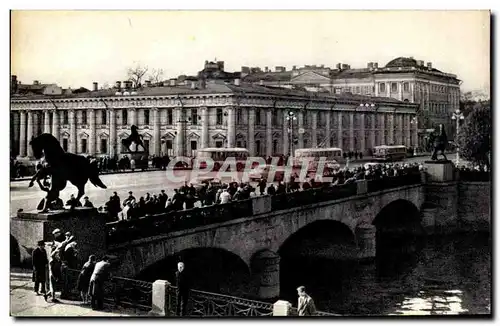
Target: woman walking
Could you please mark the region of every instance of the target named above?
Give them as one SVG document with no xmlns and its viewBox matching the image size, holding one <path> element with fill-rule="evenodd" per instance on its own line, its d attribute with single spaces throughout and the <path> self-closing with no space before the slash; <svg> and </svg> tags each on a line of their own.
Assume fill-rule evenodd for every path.
<svg viewBox="0 0 500 326">
<path fill-rule="evenodd" d="M 88 261 L 84 265 L 78 277 L 77 284 L 77 288 L 80 293 L 82 300 L 84 304 L 88 304 L 90 302 L 88 293 L 90 280 L 92 274 L 96 263 L 96 258 L 94 255 L 90 255 Z"/>
</svg>

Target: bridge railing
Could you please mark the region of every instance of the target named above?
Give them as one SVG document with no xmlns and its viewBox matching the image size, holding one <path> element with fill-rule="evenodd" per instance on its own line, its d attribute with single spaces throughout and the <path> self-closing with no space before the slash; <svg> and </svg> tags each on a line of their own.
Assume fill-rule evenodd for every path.
<svg viewBox="0 0 500 326">
<path fill-rule="evenodd" d="M 420 173 L 412 173 L 404 175 L 380 178 L 382 179 L 367 180 L 367 190 L 369 193 L 383 190 L 388 189 L 411 185 L 413 184 L 417 184 L 421 182 L 421 177 Z"/>
<path fill-rule="evenodd" d="M 338 317 L 342 315 L 327 312 L 321 311 L 316 311 L 315 316 L 330 317 Z M 298 316 L 298 311 L 296 307 L 292 307 L 290 310 L 290 316 Z"/>
<path fill-rule="evenodd" d="M 150 311 L 152 308 L 152 289 L 153 283 L 149 282 L 125 278 L 119 277 L 112 277 L 110 280 L 104 283 L 104 298 L 105 303 L 118 307 L 122 307 L 133 308 L 139 311 Z M 66 298 L 76 300 L 80 300 L 80 294 L 77 288 L 77 282 L 80 271 L 68 268 L 63 271 L 63 296 Z"/>
<path fill-rule="evenodd" d="M 478 171 L 458 170 L 459 178 L 459 180 L 463 181 L 474 182 L 487 182 L 491 181 L 491 174 L 490 172 Z"/>
</svg>

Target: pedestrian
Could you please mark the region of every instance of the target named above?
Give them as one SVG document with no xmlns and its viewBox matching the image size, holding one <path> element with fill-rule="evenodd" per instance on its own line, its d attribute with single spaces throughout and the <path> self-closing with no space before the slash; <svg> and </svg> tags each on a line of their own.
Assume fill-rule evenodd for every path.
<svg viewBox="0 0 500 326">
<path fill-rule="evenodd" d="M 95 266 L 96 262 L 96 258 L 94 255 L 90 255 L 88 261 L 84 265 L 81 270 L 77 280 L 77 288 L 80 293 L 82 300 L 84 304 L 89 304 L 89 289 L 90 279 L 93 273 Z"/>
<path fill-rule="evenodd" d="M 178 268 L 176 272 L 177 297 L 177 305 L 176 312 L 177 316 L 185 316 L 187 312 L 187 306 L 190 288 L 189 278 L 185 270 L 184 262 L 180 262 L 177 264 Z"/>
<path fill-rule="evenodd" d="M 227 188 L 225 189 L 224 189 L 220 195 L 220 204 L 225 204 L 230 202 L 231 201 L 231 197 L 230 193 L 229 193 Z"/>
<path fill-rule="evenodd" d="M 110 275 L 110 265 L 108 256 L 104 256 L 101 261 L 97 262 L 95 266 L 94 270 L 90 279 L 89 289 L 89 293 L 91 297 L 91 305 L 93 310 L 103 310 L 104 290 L 104 283 L 109 279 Z"/>
<path fill-rule="evenodd" d="M 89 197 L 87 196 L 84 197 L 84 202 L 83 207 L 84 207 L 94 208 L 94 204 L 93 206 L 92 202 L 89 201 Z"/>
<path fill-rule="evenodd" d="M 299 316 L 310 316 L 315 315 L 316 311 L 316 310 L 313 299 L 305 292 L 305 286 L 301 286 L 297 288 L 298 295 L 299 297 L 298 302 L 298 306 L 297 310 Z"/>
<path fill-rule="evenodd" d="M 41 293 L 44 294 L 46 293 L 46 285 L 45 287 L 46 279 L 46 274 L 48 263 L 47 253 L 45 249 L 45 242 L 42 240 L 37 242 L 37 248 L 34 249 L 32 256 L 33 273 L 34 291 L 39 296 L 39 286 L 41 283 Z"/>
</svg>

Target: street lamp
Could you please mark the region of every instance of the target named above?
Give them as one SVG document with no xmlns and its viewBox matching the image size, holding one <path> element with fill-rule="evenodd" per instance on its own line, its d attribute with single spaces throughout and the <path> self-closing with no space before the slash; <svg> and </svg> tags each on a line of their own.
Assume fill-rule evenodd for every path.
<svg viewBox="0 0 500 326">
<path fill-rule="evenodd" d="M 463 120 L 464 120 L 464 116 L 460 110 L 461 109 L 456 109 L 454 113 L 452 115 L 451 119 L 456 121 L 456 133 L 455 142 L 457 151 L 456 156 L 456 165 L 458 165 L 460 161 L 459 150 L 457 141 L 458 137 L 459 130 L 460 126 L 460 121 Z"/>
<path fill-rule="evenodd" d="M 410 122 L 413 126 L 414 125 L 417 130 L 417 138 L 418 136 L 418 120 L 417 116 L 416 116 L 412 118 Z M 419 147 L 415 144 L 418 144 L 417 139 L 414 139 L 415 146 L 414 151 L 414 156 L 416 156 L 418 155 L 417 151 L 417 147 Z"/>
<path fill-rule="evenodd" d="M 297 120 L 297 118 L 294 113 L 293 111 L 288 111 L 288 113 L 286 119 L 288 122 L 289 120 L 289 126 L 288 131 L 290 134 L 290 154 L 293 158 L 293 121 Z"/>
</svg>

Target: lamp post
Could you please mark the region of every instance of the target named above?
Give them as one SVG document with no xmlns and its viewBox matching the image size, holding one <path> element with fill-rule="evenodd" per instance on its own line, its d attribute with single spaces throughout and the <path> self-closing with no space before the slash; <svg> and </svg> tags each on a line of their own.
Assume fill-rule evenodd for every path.
<svg viewBox="0 0 500 326">
<path fill-rule="evenodd" d="M 464 116 L 460 110 L 458 109 L 456 109 L 454 113 L 452 115 L 451 119 L 456 121 L 456 131 L 455 142 L 457 151 L 456 156 L 456 165 L 458 165 L 460 161 L 459 150 L 457 141 L 460 125 L 460 121 L 463 120 L 464 120 Z"/>
<path fill-rule="evenodd" d="M 417 116 L 416 116 L 412 118 L 410 122 L 413 125 L 415 125 L 415 127 L 417 130 L 417 138 L 418 136 L 418 120 Z M 418 155 L 417 150 L 418 146 L 416 145 L 414 149 L 414 156 L 416 156 Z M 419 144 L 418 143 L 417 139 L 414 139 L 414 143 L 417 144 Z"/>
<path fill-rule="evenodd" d="M 285 120 L 289 121 L 289 126 L 288 131 L 290 134 L 290 156 L 294 157 L 293 152 L 293 143 L 294 139 L 293 138 L 293 121 L 298 119 L 297 118 L 293 111 L 289 111 L 287 116 Z"/>
</svg>

